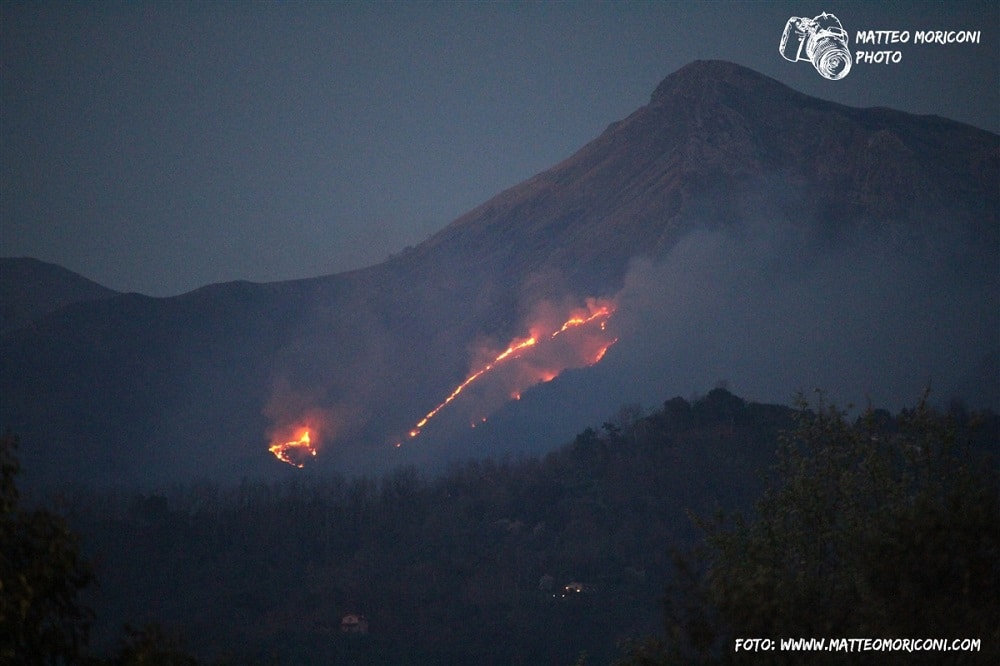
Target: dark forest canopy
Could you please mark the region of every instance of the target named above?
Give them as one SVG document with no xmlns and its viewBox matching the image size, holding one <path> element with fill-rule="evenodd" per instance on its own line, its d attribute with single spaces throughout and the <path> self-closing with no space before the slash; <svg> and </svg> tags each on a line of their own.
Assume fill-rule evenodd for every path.
<svg viewBox="0 0 1000 666">
<path fill-rule="evenodd" d="M 944 566 L 961 566 L 966 555 L 994 547 L 988 499 L 996 507 L 995 460 L 984 469 L 972 463 L 996 452 L 1000 421 L 994 413 L 970 414 L 957 405 L 942 413 L 924 406 L 895 415 L 872 409 L 856 422 L 829 408 L 788 407 L 750 403 L 719 387 L 699 399 L 673 398 L 649 413 L 628 405 L 599 427 L 585 429 L 568 445 L 541 458 L 488 459 L 456 464 L 434 478 L 407 467 L 377 478 L 303 475 L 283 483 L 191 484 L 146 494 L 78 490 L 54 504 L 83 537 L 82 553 L 92 564 L 98 584 L 87 588 L 82 601 L 96 612 L 90 649 L 104 655 L 120 650 L 122 625 L 153 627 L 130 637 L 132 647 L 166 640 L 211 663 L 377 663 L 381 664 L 520 663 L 572 664 L 585 652 L 590 665 L 630 659 L 727 654 L 728 632 L 747 633 L 731 620 L 748 609 L 754 590 L 711 601 L 730 603 L 707 646 L 692 641 L 690 615 L 668 615 L 668 634 L 684 641 L 665 642 L 662 603 L 668 586 L 699 599 L 702 569 L 688 567 L 689 578 L 676 577 L 675 558 L 700 544 L 730 557 L 729 568 L 716 574 L 737 576 L 745 561 L 731 557 L 756 515 L 766 519 L 795 502 L 780 494 L 783 482 L 813 468 L 823 446 L 840 438 L 864 447 L 876 430 L 890 441 L 909 447 L 915 422 L 922 442 L 951 442 L 948 471 L 931 474 L 945 499 L 953 482 L 981 500 L 986 527 L 943 553 Z M 870 564 L 916 576 L 929 552 L 891 550 L 924 527 L 901 519 Z M 721 525 L 708 519 L 719 509 L 744 515 L 749 522 Z M 767 632 L 766 615 L 759 615 L 751 633 Z M 789 442 L 798 442 L 798 458 L 789 458 Z M 978 596 L 961 608 L 975 613 Z M 777 581 L 788 571 L 767 569 Z M 644 637 L 656 635 L 660 643 L 643 643 Z M 922 626 L 917 616 L 906 629 Z M 690 518 L 700 516 L 707 532 Z"/>
</svg>

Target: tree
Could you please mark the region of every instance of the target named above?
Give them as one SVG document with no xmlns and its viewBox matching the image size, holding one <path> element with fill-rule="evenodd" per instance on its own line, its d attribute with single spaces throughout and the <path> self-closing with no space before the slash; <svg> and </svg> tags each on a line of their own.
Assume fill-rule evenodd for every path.
<svg viewBox="0 0 1000 666">
<path fill-rule="evenodd" d="M 801 401 L 797 428 L 782 439 L 775 477 L 757 504 L 754 517 L 701 521 L 706 536 L 701 551 L 680 560 L 679 583 L 668 599 L 667 637 L 631 646 L 622 664 L 685 663 L 734 660 L 735 637 L 981 638 L 984 653 L 964 653 L 972 661 L 980 660 L 1000 644 L 1000 499 L 995 462 L 981 457 L 962 443 L 956 423 L 922 403 L 891 421 L 881 412 L 869 412 L 852 425 L 841 410 L 822 404 L 814 411 Z M 913 655 L 885 653 L 879 657 L 912 659 Z M 779 662 L 783 656 L 774 652 L 767 659 Z M 801 654 L 787 653 L 784 658 L 801 660 Z"/>
<path fill-rule="evenodd" d="M 107 662 L 108 666 L 197 666 L 198 661 L 184 651 L 178 638 L 168 635 L 159 625 L 151 624 L 138 629 L 126 626 L 125 630 L 126 636 L 119 655 Z"/>
<path fill-rule="evenodd" d="M 87 646 L 93 613 L 79 602 L 78 594 L 95 579 L 91 566 L 80 554 L 79 541 L 61 517 L 43 509 L 28 510 L 21 506 L 20 495 L 15 482 L 20 466 L 16 454 L 18 439 L 9 433 L 0 437 L 0 664 L 48 665 L 127 666 L 135 664 L 173 666 L 191 666 L 198 662 L 181 650 L 179 641 L 167 635 L 155 623 L 138 630 L 126 627 L 126 639 L 119 654 L 106 661 L 88 653 Z"/>
<path fill-rule="evenodd" d="M 30 664 L 72 664 L 82 661 L 92 615 L 78 600 L 78 593 L 93 580 L 91 568 L 80 556 L 78 541 L 61 518 L 43 509 L 29 510 L 21 507 L 15 477 L 20 468 L 16 456 L 17 438 L 6 433 L 0 439 L 0 662 Z"/>
</svg>

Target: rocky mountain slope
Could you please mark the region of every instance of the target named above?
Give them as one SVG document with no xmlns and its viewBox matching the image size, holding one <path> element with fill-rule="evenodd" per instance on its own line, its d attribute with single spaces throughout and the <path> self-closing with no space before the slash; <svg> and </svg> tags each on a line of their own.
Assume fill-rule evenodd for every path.
<svg viewBox="0 0 1000 666">
<path fill-rule="evenodd" d="M 617 122 L 571 157 L 464 214 L 425 242 L 369 269 L 313 279 L 271 284 L 223 283 L 165 300 L 129 294 L 65 307 L 27 329 L 7 332 L 0 341 L 0 424 L 22 435 L 26 478 L 40 482 L 157 483 L 176 478 L 256 476 L 296 472 L 267 453 L 269 435 L 307 415 L 323 424 L 323 444 L 314 466 L 377 470 L 407 461 L 538 446 L 554 432 L 541 427 L 564 418 L 571 433 L 604 415 L 648 385 L 653 396 L 668 395 L 731 378 L 753 399 L 783 401 L 810 383 L 843 383 L 857 400 L 884 385 L 913 396 L 927 383 L 968 396 L 998 391 L 989 381 L 997 360 L 1000 137 L 959 123 L 884 109 L 854 109 L 804 96 L 768 78 L 728 62 L 698 61 L 665 78 L 645 106 Z M 593 369 L 570 370 L 501 409 L 496 429 L 468 448 L 467 426 L 448 422 L 450 411 L 402 452 L 392 445 L 492 353 L 527 333 L 543 313 L 565 314 L 598 296 L 618 305 L 610 324 L 616 343 Z"/>
</svg>

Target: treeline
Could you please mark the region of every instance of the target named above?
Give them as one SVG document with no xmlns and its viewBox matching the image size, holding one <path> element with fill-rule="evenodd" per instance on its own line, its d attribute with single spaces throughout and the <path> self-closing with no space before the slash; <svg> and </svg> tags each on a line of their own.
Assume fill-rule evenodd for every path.
<svg viewBox="0 0 1000 666">
<path fill-rule="evenodd" d="M 83 537 L 83 554 L 93 565 L 97 584 L 88 587 L 82 601 L 95 611 L 91 643 L 94 654 L 113 654 L 120 646 L 122 625 L 149 627 L 139 638 L 209 663 L 534 664 L 610 663 L 620 658 L 653 659 L 666 653 L 661 642 L 646 650 L 644 637 L 664 634 L 664 590 L 677 585 L 675 559 L 705 538 L 691 516 L 713 516 L 717 509 L 747 512 L 776 473 L 783 434 L 795 429 L 806 409 L 749 403 L 720 388 L 697 400 L 674 398 L 649 414 L 629 405 L 598 428 L 587 428 L 570 444 L 542 458 L 469 461 L 430 478 L 409 467 L 377 479 L 301 476 L 283 483 L 245 482 L 233 488 L 203 483 L 144 494 L 77 491 L 56 508 Z M 957 407 L 948 418 L 962 438 L 980 450 L 995 447 L 1000 423 L 993 414 L 973 418 Z M 891 434 L 908 415 L 876 411 L 866 415 Z M 668 632 L 684 624 L 668 615 Z"/>
<path fill-rule="evenodd" d="M 626 407 L 600 427 L 583 431 L 572 444 L 542 458 L 470 461 L 430 479 L 409 468 L 379 478 L 315 478 L 305 474 L 284 483 L 245 483 L 232 488 L 202 483 L 151 494 L 79 493 L 65 506 L 95 566 L 98 583 L 86 599 L 97 612 L 95 644 L 116 640 L 122 624 L 156 622 L 175 634 L 200 658 L 271 663 L 331 663 L 339 659 L 374 663 L 571 663 L 584 651 L 599 663 L 613 659 L 619 640 L 659 630 L 662 601 L 673 549 L 687 546 L 697 535 L 687 511 L 711 512 L 717 503 L 730 508 L 746 505 L 759 489 L 761 471 L 772 461 L 777 433 L 791 424 L 792 409 L 749 403 L 719 388 L 692 403 L 677 397 L 646 416 L 636 407 Z M 342 632 L 341 621 L 348 613 L 363 616 L 369 625 L 364 636 Z"/>
<path fill-rule="evenodd" d="M 676 562 L 678 574 L 667 597 L 664 632 L 629 646 L 619 666 L 738 663 L 761 660 L 774 664 L 825 663 L 912 663 L 993 664 L 1000 662 L 1000 481 L 997 463 L 1000 422 L 994 414 L 970 415 L 958 407 L 943 415 L 924 401 L 892 418 L 887 412 L 869 410 L 853 423 L 838 408 L 820 402 L 814 410 L 803 404 L 794 429 L 781 436 L 776 470 L 749 514 L 703 519 L 700 546 Z M 839 651 L 806 653 L 780 650 L 782 639 L 816 638 L 840 642 Z M 872 646 L 844 649 L 847 637 Z M 754 652 L 747 638 L 756 638 L 765 652 Z"/>
</svg>

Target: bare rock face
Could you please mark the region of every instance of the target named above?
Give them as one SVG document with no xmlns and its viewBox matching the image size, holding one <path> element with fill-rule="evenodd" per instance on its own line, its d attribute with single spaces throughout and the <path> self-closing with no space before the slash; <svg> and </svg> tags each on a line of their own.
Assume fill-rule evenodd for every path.
<svg viewBox="0 0 1000 666">
<path fill-rule="evenodd" d="M 828 234 L 857 223 L 919 224 L 945 211 L 996 235 L 998 155 L 996 135 L 936 118 L 920 118 L 885 109 L 855 109 L 807 97 L 748 69 L 720 61 L 698 61 L 667 77 L 655 90 L 648 105 L 612 125 L 602 135 L 557 166 L 501 194 L 455 221 L 420 249 L 476 247 L 478 258 L 502 270 L 556 272 L 575 287 L 587 290 L 615 285 L 634 256 L 663 254 L 691 225 L 726 223 L 740 218 L 763 181 L 782 182 L 785 199 L 771 201 L 778 213 L 800 218 L 803 225 L 816 224 Z"/>
</svg>

